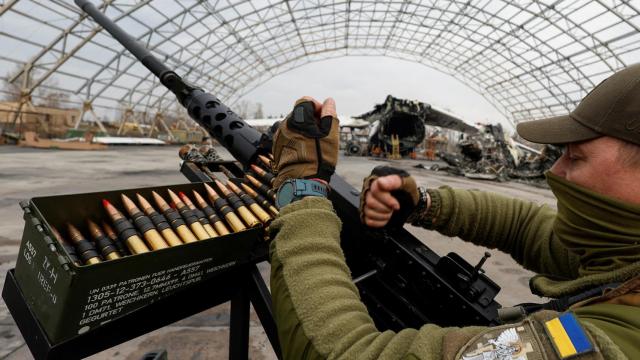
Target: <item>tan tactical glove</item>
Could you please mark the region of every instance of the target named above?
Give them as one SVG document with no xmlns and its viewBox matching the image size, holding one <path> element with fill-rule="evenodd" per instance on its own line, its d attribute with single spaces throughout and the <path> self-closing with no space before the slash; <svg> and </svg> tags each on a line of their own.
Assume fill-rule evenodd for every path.
<svg viewBox="0 0 640 360">
<path fill-rule="evenodd" d="M 386 166 L 378 166 L 372 170 L 371 174 L 364 179 L 362 190 L 360 196 L 360 217 L 362 222 L 373 227 L 380 227 L 388 225 L 393 226 L 402 226 L 418 204 L 421 198 L 414 178 L 409 175 L 406 171 Z M 398 175 L 400 180 L 389 178 L 379 179 L 391 175 Z"/>
<path fill-rule="evenodd" d="M 311 98 L 302 98 L 296 102 L 293 111 L 281 123 L 274 137 L 273 148 L 274 161 L 273 165 L 276 178 L 273 187 L 277 189 L 286 180 L 292 178 L 317 178 L 329 182 L 331 176 L 334 172 L 338 157 L 339 143 L 339 122 L 337 118 L 333 99 L 327 99 L 323 105 Z"/>
</svg>

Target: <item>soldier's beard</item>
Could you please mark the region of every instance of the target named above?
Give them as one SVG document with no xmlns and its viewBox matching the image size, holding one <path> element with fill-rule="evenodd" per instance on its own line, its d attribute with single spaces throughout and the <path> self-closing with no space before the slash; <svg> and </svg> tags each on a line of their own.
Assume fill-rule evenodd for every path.
<svg viewBox="0 0 640 360">
<path fill-rule="evenodd" d="M 581 276 L 610 271 L 635 262 L 640 261 L 640 205 L 625 202 L 599 194 L 570 182 L 547 171 L 546 178 L 550 187 L 557 199 L 558 212 L 553 227 L 553 231 L 561 242 L 571 252 L 579 256 L 580 260 L 579 272 Z"/>
</svg>

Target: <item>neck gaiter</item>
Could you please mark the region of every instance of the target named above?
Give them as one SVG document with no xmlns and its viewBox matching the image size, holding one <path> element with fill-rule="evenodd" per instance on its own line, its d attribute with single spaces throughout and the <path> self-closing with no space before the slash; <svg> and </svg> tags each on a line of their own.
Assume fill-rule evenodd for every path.
<svg viewBox="0 0 640 360">
<path fill-rule="evenodd" d="M 610 271 L 631 264 L 640 260 L 640 205 L 625 202 L 602 195 L 572 183 L 547 171 L 546 176 L 549 185 L 557 200 L 558 213 L 553 228 L 554 233 L 569 251 L 579 256 L 580 260 L 579 274 L 582 276 Z"/>
</svg>

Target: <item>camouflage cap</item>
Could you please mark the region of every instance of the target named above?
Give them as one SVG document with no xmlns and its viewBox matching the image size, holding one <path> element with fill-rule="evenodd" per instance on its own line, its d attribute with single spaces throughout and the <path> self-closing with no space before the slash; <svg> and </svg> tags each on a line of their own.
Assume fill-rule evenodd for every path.
<svg viewBox="0 0 640 360">
<path fill-rule="evenodd" d="M 587 140 L 606 135 L 640 145 L 640 64 L 635 64 L 615 73 L 597 86 L 585 97 L 581 101 L 577 108 L 570 114 L 541 120 L 524 122 L 517 125 L 517 132 L 525 139 L 534 143 L 561 144 Z"/>
</svg>

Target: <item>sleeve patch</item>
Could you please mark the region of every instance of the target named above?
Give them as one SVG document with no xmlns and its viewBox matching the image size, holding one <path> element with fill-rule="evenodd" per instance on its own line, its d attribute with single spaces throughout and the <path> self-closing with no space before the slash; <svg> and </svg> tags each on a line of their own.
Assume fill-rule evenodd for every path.
<svg viewBox="0 0 640 360">
<path fill-rule="evenodd" d="M 495 327 L 476 337 L 466 344 L 463 350 L 458 353 L 457 359 L 464 360 L 539 360 L 546 359 L 534 329 L 530 322 L 526 321 L 520 324 Z"/>
<path fill-rule="evenodd" d="M 563 359 L 590 352 L 595 348 L 588 338 L 584 330 L 577 320 L 573 313 L 569 312 L 558 317 L 545 322 L 544 327 L 547 334 L 558 356 Z"/>
</svg>

